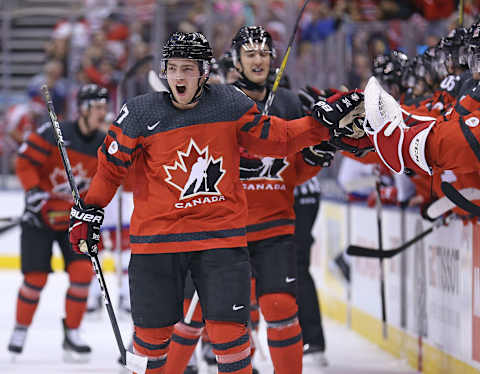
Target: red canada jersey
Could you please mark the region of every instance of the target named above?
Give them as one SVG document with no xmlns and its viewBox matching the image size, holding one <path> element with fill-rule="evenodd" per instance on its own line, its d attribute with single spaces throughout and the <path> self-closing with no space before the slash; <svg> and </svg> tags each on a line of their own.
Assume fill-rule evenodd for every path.
<svg viewBox="0 0 480 374">
<path fill-rule="evenodd" d="M 20 146 L 16 163 L 16 172 L 25 191 L 37 186 L 50 194 L 50 198 L 42 209 L 42 216 L 44 223 L 56 230 L 68 230 L 70 208 L 73 204 L 73 198 L 51 125 L 47 123 L 40 127 L 37 131 L 30 134 L 24 143 Z M 80 133 L 77 122 L 66 122 L 61 124 L 62 133 L 75 181 L 82 196 L 86 194 L 97 167 L 97 151 L 105 137 L 105 133 L 98 131 L 87 137 Z"/>
<path fill-rule="evenodd" d="M 168 93 L 152 93 L 136 97 L 126 103 L 110 129 L 104 143 L 98 153 L 99 166 L 86 198 L 87 203 L 105 206 L 132 167 L 135 176 L 134 199 L 135 206 L 131 221 L 130 234 L 132 253 L 159 253 L 195 251 L 216 248 L 246 247 L 247 202 L 240 178 L 240 145 L 262 156 L 283 157 L 299 151 L 306 146 L 317 144 L 329 137 L 327 128 L 319 124 L 310 116 L 287 122 L 279 118 L 261 115 L 255 103 L 234 86 L 214 85 L 205 90 L 201 99 L 193 109 L 180 110 L 173 106 Z"/>
<path fill-rule="evenodd" d="M 259 157 L 249 153 L 247 149 L 241 147 L 240 170 L 240 178 L 247 197 L 248 210 L 247 233 L 247 242 L 255 241 L 288 234 L 294 234 L 295 229 L 294 194 L 294 187 L 314 177 L 322 167 L 313 167 L 305 162 L 301 153 L 294 154 L 283 158 Z M 301 103 L 298 97 L 292 91 L 279 87 L 276 93 L 275 99 L 270 109 L 270 114 L 289 120 L 302 117 L 303 113 Z M 264 102 L 257 102 L 258 110 L 263 110 Z"/>
</svg>

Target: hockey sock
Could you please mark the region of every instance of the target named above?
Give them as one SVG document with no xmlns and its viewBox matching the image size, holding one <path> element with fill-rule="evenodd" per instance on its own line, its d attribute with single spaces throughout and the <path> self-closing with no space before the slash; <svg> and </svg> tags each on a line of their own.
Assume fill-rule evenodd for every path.
<svg viewBox="0 0 480 374">
<path fill-rule="evenodd" d="M 258 331 L 259 317 L 259 309 L 256 296 L 256 287 L 255 278 L 251 278 L 251 288 L 250 311 L 250 329 L 255 332 Z M 255 342 L 252 338 L 251 340 L 251 356 L 253 359 L 256 348 L 255 343 Z"/>
<path fill-rule="evenodd" d="M 17 301 L 16 320 L 17 325 L 29 326 L 31 323 L 38 304 L 41 292 L 46 283 L 48 274 L 41 272 L 32 272 L 24 274 L 24 280 L 19 290 Z"/>
<path fill-rule="evenodd" d="M 176 324 L 173 332 L 165 370 L 165 374 L 183 374 L 187 366 L 189 361 L 193 354 L 201 334 L 204 329 L 204 325 L 200 303 L 197 303 L 191 322 L 188 324 L 183 321 L 180 321 Z M 192 299 L 184 299 L 184 316 L 187 312 Z"/>
<path fill-rule="evenodd" d="M 87 299 L 91 280 L 92 268 L 90 261 L 86 260 L 77 260 L 70 263 L 67 270 L 69 276 L 70 284 L 69 288 L 67 289 L 65 307 L 65 324 L 70 329 L 75 329 L 79 327 L 86 309 Z"/>
<path fill-rule="evenodd" d="M 301 329 L 299 323 L 297 315 L 298 309 L 296 302 L 295 297 L 286 293 L 273 293 L 262 295 L 259 299 L 260 308 L 265 318 L 267 325 L 267 332 L 268 344 L 272 360 L 276 374 L 301 374 L 302 369 L 303 346 Z"/>
<path fill-rule="evenodd" d="M 133 343 L 134 353 L 148 358 L 147 370 L 145 374 L 163 374 L 165 371 L 165 364 L 167 360 L 167 353 L 169 349 L 170 340 L 174 327 L 175 326 L 171 326 L 160 328 L 144 328 L 135 326 L 134 330 Z"/>
<path fill-rule="evenodd" d="M 248 374 L 252 372 L 249 334 L 247 328 L 244 324 L 232 322 L 223 322 L 207 320 L 206 327 L 213 346 L 213 350 L 216 355 L 218 366 L 218 373 L 225 373 Z"/>
</svg>

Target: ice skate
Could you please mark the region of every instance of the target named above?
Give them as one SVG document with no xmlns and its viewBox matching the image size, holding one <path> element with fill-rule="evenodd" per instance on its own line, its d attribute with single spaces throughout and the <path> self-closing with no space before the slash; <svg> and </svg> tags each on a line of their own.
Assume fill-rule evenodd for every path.
<svg viewBox="0 0 480 374">
<path fill-rule="evenodd" d="M 184 372 L 184 374 L 198 374 L 199 372 L 199 370 L 196 357 L 195 354 L 193 354 Z"/>
<path fill-rule="evenodd" d="M 305 344 L 304 346 L 303 359 L 303 363 L 305 366 L 316 367 L 325 367 L 329 364 L 327 360 L 323 349 L 319 346 L 315 345 Z"/>
<path fill-rule="evenodd" d="M 15 361 L 17 356 L 22 353 L 26 338 L 28 329 L 26 326 L 16 325 L 14 329 L 8 345 L 8 350 L 12 355 L 12 362 Z"/>
<path fill-rule="evenodd" d="M 62 321 L 64 332 L 64 338 L 62 347 L 64 351 L 64 362 L 88 362 L 90 358 L 91 348 L 82 339 L 79 334 L 79 329 L 69 329 L 65 323 L 65 318 Z"/>
</svg>

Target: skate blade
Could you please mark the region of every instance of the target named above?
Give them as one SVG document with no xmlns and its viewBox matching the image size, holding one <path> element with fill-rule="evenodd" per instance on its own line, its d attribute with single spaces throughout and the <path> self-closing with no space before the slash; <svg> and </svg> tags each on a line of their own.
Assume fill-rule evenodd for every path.
<svg viewBox="0 0 480 374">
<path fill-rule="evenodd" d="M 63 353 L 63 361 L 67 363 L 85 363 L 89 362 L 91 357 L 91 353 L 79 353 L 68 350 L 64 350 Z"/>
<path fill-rule="evenodd" d="M 17 362 L 20 355 L 20 353 L 12 352 L 10 352 L 10 363 L 14 364 L 15 363 Z"/>
</svg>

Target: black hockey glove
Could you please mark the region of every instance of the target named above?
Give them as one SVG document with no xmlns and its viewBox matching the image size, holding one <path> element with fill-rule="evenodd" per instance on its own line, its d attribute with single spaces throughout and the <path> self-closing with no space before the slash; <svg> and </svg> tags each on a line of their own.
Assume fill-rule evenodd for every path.
<svg viewBox="0 0 480 374">
<path fill-rule="evenodd" d="M 84 209 L 77 206 L 72 206 L 70 216 L 69 239 L 73 250 L 77 253 L 89 254 L 91 256 L 98 254 L 98 244 L 100 241 L 100 228 L 103 222 L 104 216 L 104 209 L 91 205 L 87 205 Z"/>
<path fill-rule="evenodd" d="M 308 165 L 315 166 L 328 167 L 330 166 L 335 154 L 336 148 L 330 144 L 326 140 L 317 145 L 304 148 L 301 152 L 304 160 Z"/>
<path fill-rule="evenodd" d="M 312 114 L 315 119 L 324 125 L 329 128 L 332 137 L 345 136 L 356 139 L 363 137 L 365 133 L 361 125 L 365 116 L 364 97 L 363 93 L 355 91 L 334 95 L 326 101 L 319 101 L 312 107 Z"/>
<path fill-rule="evenodd" d="M 315 87 L 307 85 L 305 88 L 299 89 L 298 96 L 302 104 L 302 109 L 305 114 L 312 114 L 312 109 L 315 103 L 321 100 L 326 101 L 330 97 L 337 93 L 331 89 L 318 89 Z"/>
<path fill-rule="evenodd" d="M 41 210 L 48 200 L 50 196 L 48 192 L 45 191 L 38 187 L 35 187 L 25 192 L 25 208 L 24 212 L 22 216 L 22 221 L 38 228 L 42 228 L 45 227 L 41 216 Z"/>
</svg>

